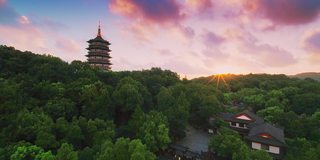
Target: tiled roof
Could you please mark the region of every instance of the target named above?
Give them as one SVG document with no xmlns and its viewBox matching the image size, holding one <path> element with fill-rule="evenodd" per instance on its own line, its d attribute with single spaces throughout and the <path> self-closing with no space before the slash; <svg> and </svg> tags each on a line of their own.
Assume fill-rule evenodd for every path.
<svg viewBox="0 0 320 160">
<path fill-rule="evenodd" d="M 259 136 L 259 134 L 266 133 L 268 134 L 278 141 L 284 144 L 285 142 L 284 134 L 283 129 L 278 128 L 268 123 L 265 123 L 252 127 L 249 132 L 248 137 Z"/>
</svg>

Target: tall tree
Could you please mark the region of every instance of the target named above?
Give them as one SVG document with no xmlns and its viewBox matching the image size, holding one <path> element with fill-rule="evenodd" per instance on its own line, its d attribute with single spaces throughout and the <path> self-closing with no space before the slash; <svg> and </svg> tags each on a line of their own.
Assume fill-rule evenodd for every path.
<svg viewBox="0 0 320 160">
<path fill-rule="evenodd" d="M 57 160 L 78 160 L 78 155 L 76 151 L 74 151 L 74 149 L 72 145 L 67 143 L 63 143 L 59 149 L 58 149 L 56 157 Z"/>
</svg>

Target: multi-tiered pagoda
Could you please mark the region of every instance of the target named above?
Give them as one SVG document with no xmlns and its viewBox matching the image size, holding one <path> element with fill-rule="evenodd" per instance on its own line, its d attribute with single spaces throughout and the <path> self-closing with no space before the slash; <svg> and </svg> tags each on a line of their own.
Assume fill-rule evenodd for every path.
<svg viewBox="0 0 320 160">
<path fill-rule="evenodd" d="M 97 37 L 86 42 L 90 43 L 89 44 L 89 47 L 87 48 L 88 52 L 88 55 L 86 55 L 88 58 L 88 63 L 93 67 L 97 67 L 106 70 L 111 70 L 111 66 L 110 59 L 111 58 L 110 54 L 111 50 L 109 48 L 110 43 L 102 38 L 101 34 L 100 23 L 98 29 Z"/>
</svg>

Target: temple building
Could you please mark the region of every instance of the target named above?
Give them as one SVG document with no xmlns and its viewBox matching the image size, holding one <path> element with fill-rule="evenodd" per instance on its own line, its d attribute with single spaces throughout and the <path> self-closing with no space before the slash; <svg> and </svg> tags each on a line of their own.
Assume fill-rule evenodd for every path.
<svg viewBox="0 0 320 160">
<path fill-rule="evenodd" d="M 284 132 L 282 128 L 278 128 L 269 123 L 264 122 L 263 118 L 260 117 L 251 112 L 247 110 L 236 114 L 227 113 L 223 113 L 221 116 L 222 119 L 228 123 L 230 128 L 240 133 L 244 139 L 252 149 L 264 150 L 270 154 L 274 159 L 279 160 L 283 158 L 284 153 L 286 146 Z"/>
<path fill-rule="evenodd" d="M 111 50 L 109 48 L 110 43 L 106 40 L 103 39 L 101 35 L 101 32 L 100 23 L 98 29 L 97 37 L 86 42 L 90 43 L 88 49 L 87 47 L 88 53 L 86 56 L 88 57 L 87 59 L 90 66 L 100 68 L 106 70 L 111 70 L 111 65 L 112 65 L 110 61 L 111 56 L 110 55 Z"/>
</svg>

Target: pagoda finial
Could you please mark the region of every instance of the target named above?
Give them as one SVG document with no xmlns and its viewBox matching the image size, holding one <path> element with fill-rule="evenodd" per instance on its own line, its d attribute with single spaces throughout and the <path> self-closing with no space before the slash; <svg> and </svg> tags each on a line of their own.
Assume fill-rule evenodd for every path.
<svg viewBox="0 0 320 160">
<path fill-rule="evenodd" d="M 99 20 L 98 32 L 97 36 L 100 37 L 101 37 L 101 31 L 100 26 L 100 22 Z"/>
</svg>

